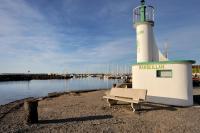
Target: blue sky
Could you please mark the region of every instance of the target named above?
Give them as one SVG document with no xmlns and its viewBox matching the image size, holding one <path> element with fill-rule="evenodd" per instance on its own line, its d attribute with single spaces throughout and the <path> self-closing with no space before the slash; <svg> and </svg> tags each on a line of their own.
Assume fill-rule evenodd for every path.
<svg viewBox="0 0 200 133">
<path fill-rule="evenodd" d="M 132 14 L 132 9 L 139 5 L 139 0 L 1 0 L 0 9 L 0 72 L 26 72 L 29 70 L 32 72 L 82 72 L 86 71 L 93 72 L 98 72 L 103 71 L 107 68 L 108 64 L 114 69 L 117 64 L 122 67 L 129 66 L 135 63 L 136 59 L 135 34 L 135 29 L 133 29 Z M 164 44 L 166 41 L 169 45 L 169 57 L 171 60 L 184 59 L 192 59 L 200 63 L 200 25 L 199 0 L 147 0 L 147 3 L 154 6 L 156 10 L 155 19 L 155 25 L 154 30 L 157 44 L 162 51 Z"/>
</svg>

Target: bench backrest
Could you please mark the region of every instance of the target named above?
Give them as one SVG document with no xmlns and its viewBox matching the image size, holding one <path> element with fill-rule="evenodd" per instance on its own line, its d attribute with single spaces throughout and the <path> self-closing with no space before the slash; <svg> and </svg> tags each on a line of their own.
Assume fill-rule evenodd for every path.
<svg viewBox="0 0 200 133">
<path fill-rule="evenodd" d="M 120 88 L 112 88 L 110 92 L 110 95 L 117 97 L 121 97 L 134 99 L 138 100 L 136 99 L 144 100 L 146 99 L 147 91 L 148 90 L 142 89 L 134 89 Z"/>
</svg>

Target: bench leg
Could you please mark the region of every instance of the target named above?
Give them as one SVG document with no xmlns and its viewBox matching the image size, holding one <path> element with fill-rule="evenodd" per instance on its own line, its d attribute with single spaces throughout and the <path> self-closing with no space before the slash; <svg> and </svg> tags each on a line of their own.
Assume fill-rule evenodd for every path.
<svg viewBox="0 0 200 133">
<path fill-rule="evenodd" d="M 110 107 L 115 104 L 117 104 L 117 101 L 116 100 L 108 99 L 107 100 L 107 101 L 109 105 L 109 107 Z"/>
<path fill-rule="evenodd" d="M 134 103 L 131 103 L 131 106 L 133 110 L 133 112 L 135 112 Z"/>
<path fill-rule="evenodd" d="M 133 112 L 134 112 L 141 109 L 141 104 L 137 103 L 139 104 L 131 103 L 131 108 L 132 106 Z"/>
</svg>

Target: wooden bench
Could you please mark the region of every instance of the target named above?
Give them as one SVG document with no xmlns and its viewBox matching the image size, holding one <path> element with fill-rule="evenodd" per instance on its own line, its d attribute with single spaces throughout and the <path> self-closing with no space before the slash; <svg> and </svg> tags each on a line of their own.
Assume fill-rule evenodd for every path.
<svg viewBox="0 0 200 133">
<path fill-rule="evenodd" d="M 147 90 L 143 89 L 135 89 L 119 88 L 112 88 L 109 93 L 105 96 L 102 97 L 105 99 L 107 99 L 107 101 L 109 104 L 109 106 L 111 106 L 118 103 L 117 102 L 117 101 L 121 101 L 131 103 L 131 106 L 133 110 L 133 112 L 141 108 L 141 103 L 145 101 L 146 100 Z"/>
</svg>

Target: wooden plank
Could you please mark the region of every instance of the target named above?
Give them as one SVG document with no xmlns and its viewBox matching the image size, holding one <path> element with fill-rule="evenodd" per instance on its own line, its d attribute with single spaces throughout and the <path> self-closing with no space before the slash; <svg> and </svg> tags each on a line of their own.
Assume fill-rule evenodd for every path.
<svg viewBox="0 0 200 133">
<path fill-rule="evenodd" d="M 109 99 L 120 101 L 131 103 L 139 103 L 139 100 L 136 100 L 124 98 L 110 96 L 105 96 L 102 98 Z"/>
</svg>

